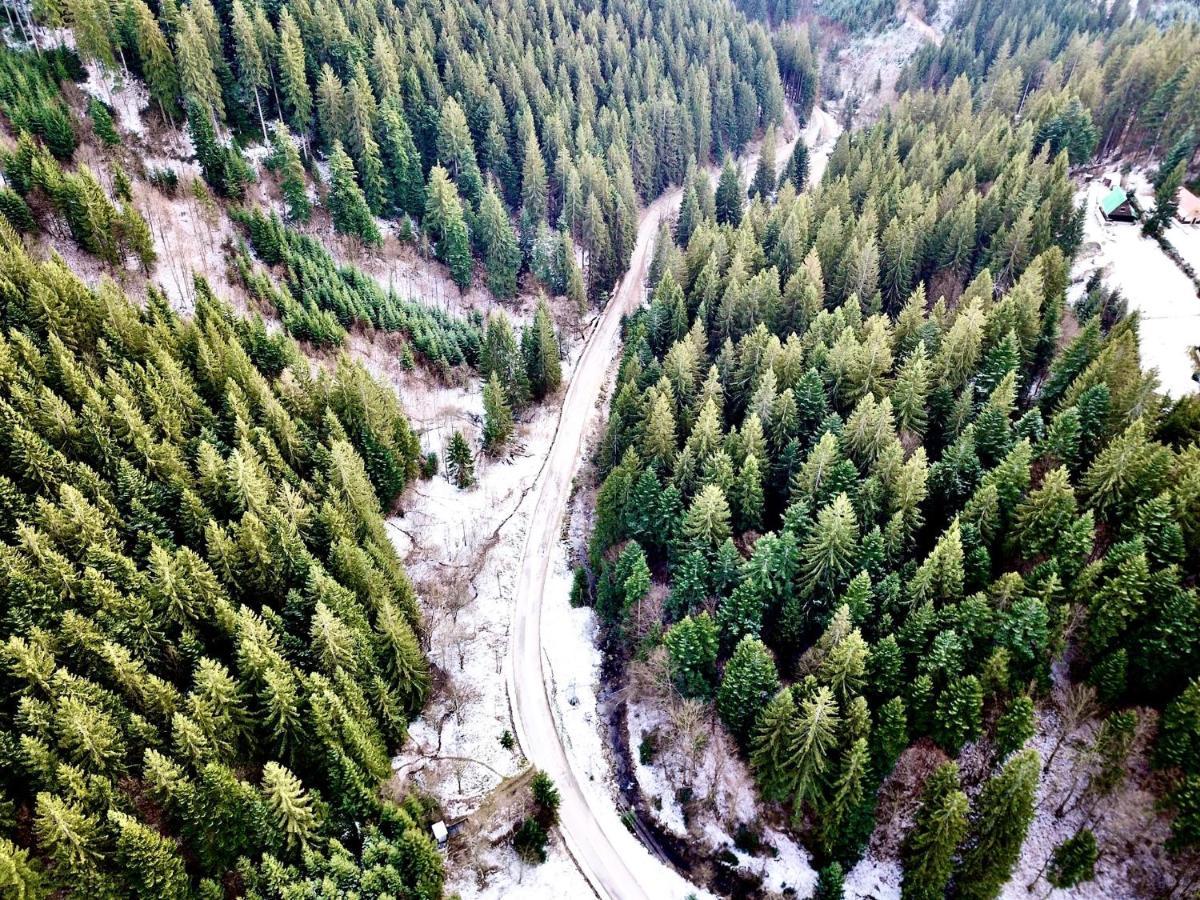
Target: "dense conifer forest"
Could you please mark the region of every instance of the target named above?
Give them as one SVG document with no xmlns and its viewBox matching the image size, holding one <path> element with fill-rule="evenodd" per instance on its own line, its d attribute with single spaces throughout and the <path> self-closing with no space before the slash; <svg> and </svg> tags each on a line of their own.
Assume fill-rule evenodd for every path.
<svg viewBox="0 0 1200 900">
<path fill-rule="evenodd" d="M 1095 314 L 1099 299 L 1070 312 L 1073 334 L 1063 332 L 1068 265 L 1081 235 L 1065 149 L 1051 157 L 1032 120 L 1014 126 L 1004 109 L 973 107 L 970 88 L 961 80 L 944 93 L 909 93 L 878 125 L 840 140 L 820 186 L 799 196 L 786 178 L 773 202 L 741 200 L 661 238 L 651 303 L 626 324 L 626 347 L 597 464 L 601 478 L 589 560 L 596 608 L 628 654 L 660 662 L 679 695 L 711 702 L 753 771 L 762 801 L 783 803 L 819 864 L 849 871 L 875 827 L 876 792 L 907 745 L 930 738 L 950 759 L 929 782 L 904 854 L 904 897 L 995 897 L 1008 879 L 1030 822 L 1042 760 L 1023 744 L 1034 734 L 1034 710 L 1057 679 L 1070 679 L 1080 704 L 1106 714 L 1094 748 L 1110 775 L 1081 773 L 1080 789 L 1098 809 L 1120 785 L 1139 704 L 1164 712 L 1154 757 L 1169 787 L 1164 803 L 1177 811 L 1170 845 L 1181 852 L 1196 841 L 1195 696 L 1200 663 L 1196 591 L 1200 470 L 1187 401 L 1172 411 L 1139 367 L 1136 318 Z M 980 738 L 991 748 L 990 775 L 970 804 L 953 758 Z M 1064 846 L 1062 866 L 1088 847 Z"/>
<path fill-rule="evenodd" d="M 290 891 L 325 897 L 325 873 L 336 873 L 337 884 L 408 897 L 440 897 L 443 866 L 426 832 L 422 802 L 383 804 L 377 786 L 390 773 L 389 754 L 431 687 L 414 592 L 385 535 L 381 513 L 417 473 L 417 442 L 393 394 L 348 360 L 317 374 L 292 341 L 268 335 L 261 321 L 239 321 L 200 284 L 196 316 L 182 320 L 156 294 L 140 309 L 111 284 L 90 290 L 57 260 L 33 261 L 8 226 L 0 226 L 4 337 L 0 342 L 0 435 L 5 463 L 0 482 L 3 703 L 0 713 L 0 880 L 8 896 L 43 896 L 62 889 L 97 896 L 222 896 L 231 879 L 263 897 Z"/>
<path fill-rule="evenodd" d="M 823 126 L 854 121 L 856 104 L 818 71 L 821 54 L 906 24 L 929 31 L 937 5 L 851 0 L 615 1 L 43 0 L 9 6 L 0 80 L 0 897 L 436 899 L 485 880 L 464 842 L 502 846 L 525 872 L 564 850 L 573 790 L 529 766 L 513 710 L 475 730 L 507 753 L 517 815 L 491 834 L 441 803 L 441 790 L 400 774 L 406 750 L 433 761 L 459 697 L 433 622 L 483 604 L 479 585 L 400 525 L 407 504 L 503 505 L 496 483 L 512 479 L 517 504 L 487 544 L 546 481 L 580 362 L 605 324 L 624 341 L 585 486 L 559 546 L 514 549 L 514 559 L 580 544 L 573 596 L 598 616 L 615 691 L 654 680 L 743 774 L 741 793 L 754 812 L 730 839 L 741 852 L 777 825 L 812 865 L 815 896 L 833 898 L 884 831 L 901 898 L 992 898 L 1014 884 L 1037 823 L 1085 811 L 1079 828 L 1054 836 L 1031 884 L 1073 889 L 1123 850 L 1103 823 L 1128 791 L 1154 795 L 1154 891 L 1188 895 L 1200 878 L 1200 401 L 1167 399 L 1139 351 L 1143 323 L 1120 292 L 1073 266 L 1092 234 L 1079 186 L 1099 165 L 1142 170 L 1156 200 L 1144 230 L 1161 240 L 1200 150 L 1200 30 L 1193 4 L 958 0 L 902 68 L 894 98 L 871 124 L 822 143 Z M 164 217 L 185 209 L 206 220 L 219 272 L 172 296 L 163 283 Z M 410 264 L 459 295 L 453 313 L 371 276 L 371 256 Z M 410 582 L 397 548 L 471 598 L 461 609 Z M 494 679 L 505 679 L 500 641 L 456 635 L 458 655 L 496 653 Z M 594 708 L 607 742 L 628 725 L 623 700 Z M 703 887 L 715 868 L 740 860 L 727 846 L 685 873 Z M 413 743 L 444 694 L 436 749 Z M 430 830 L 440 818 L 465 835 L 440 848 Z M 1046 786 L 1065 756 L 1073 768 L 1052 803 Z M 123 99 L 145 91 L 134 136 Z M 505 596 L 503 646 L 520 602 Z M 634 809 L 607 809 L 641 837 Z"/>
<path fill-rule="evenodd" d="M 760 127 L 783 116 L 784 92 L 770 36 L 718 0 L 697 0 L 646 7 L 618 2 L 594 9 L 569 2 L 508 5 L 503 11 L 477 2 L 442 4 L 435 13 L 418 3 L 222 2 L 163 3 L 156 11 L 140 1 L 73 0 L 39 9 L 44 22 L 72 25 L 80 57 L 143 76 L 164 118 L 186 119 L 207 179 L 219 195 L 239 197 L 246 173 L 234 154 L 214 141 L 214 124 L 270 140 L 266 121 L 280 118 L 299 140 L 304 153 L 329 156 L 330 209 L 337 229 L 376 244 L 380 234 L 372 217 L 412 217 L 420 223 L 457 280 L 469 283 L 471 248 L 487 263 L 493 289 L 510 294 L 517 248 L 530 260 L 536 245 L 553 245 L 560 230 L 575 239 L 581 248 L 588 293 L 598 299 L 624 270 L 633 241 L 638 204 L 680 180 L 689 162 L 704 163 L 741 150 Z M 305 218 L 304 204 L 293 204 L 292 215 Z"/>
</svg>

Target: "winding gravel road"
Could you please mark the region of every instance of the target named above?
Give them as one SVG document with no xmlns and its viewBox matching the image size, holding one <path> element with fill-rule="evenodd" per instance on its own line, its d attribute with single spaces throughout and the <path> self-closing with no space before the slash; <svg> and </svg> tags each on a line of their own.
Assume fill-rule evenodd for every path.
<svg viewBox="0 0 1200 900">
<path fill-rule="evenodd" d="M 538 486 L 516 585 L 516 600 L 507 668 L 508 689 L 517 736 L 527 758 L 553 778 L 561 794 L 560 831 L 577 865 L 600 897 L 624 900 L 679 900 L 698 891 L 670 867 L 654 857 L 622 824 L 615 806 L 584 791 L 580 776 L 567 754 L 556 725 L 541 645 L 541 617 L 552 550 L 559 541 L 573 482 L 584 451 L 584 439 L 619 350 L 621 317 L 641 304 L 646 273 L 660 221 L 674 212 L 682 196 L 677 187 L 658 198 L 641 212 L 636 242 L 627 272 L 587 340 L 565 396 L 557 430 Z M 836 125 L 823 111 L 815 110 L 804 137 L 817 156 L 836 138 Z M 795 137 L 778 148 L 779 166 L 787 162 Z M 814 158 L 813 174 L 818 178 L 824 162 Z"/>
</svg>

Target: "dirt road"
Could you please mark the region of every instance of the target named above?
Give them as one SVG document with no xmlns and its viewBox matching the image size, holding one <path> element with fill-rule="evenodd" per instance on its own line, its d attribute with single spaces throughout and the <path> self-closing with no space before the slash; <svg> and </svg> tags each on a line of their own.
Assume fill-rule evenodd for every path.
<svg viewBox="0 0 1200 900">
<path fill-rule="evenodd" d="M 641 213 L 636 243 L 627 272 L 587 342 L 566 392 L 558 428 L 533 500 L 534 507 L 519 570 L 509 658 L 506 667 L 509 693 L 518 740 L 527 757 L 555 780 L 561 795 L 561 834 L 580 869 L 600 897 L 636 900 L 669 900 L 702 893 L 653 856 L 623 825 L 613 804 L 598 801 L 584 791 L 579 775 L 569 760 L 556 727 L 541 644 L 541 621 L 552 549 L 559 540 L 572 485 L 584 450 L 584 438 L 619 349 L 621 317 L 639 306 L 655 237 L 661 219 L 672 214 L 681 200 L 681 191 L 675 188 L 654 201 Z M 805 136 L 809 142 L 828 142 L 831 119 L 817 112 Z M 789 139 L 781 144 L 777 159 L 781 168 L 786 162 L 799 132 L 790 118 Z"/>
</svg>

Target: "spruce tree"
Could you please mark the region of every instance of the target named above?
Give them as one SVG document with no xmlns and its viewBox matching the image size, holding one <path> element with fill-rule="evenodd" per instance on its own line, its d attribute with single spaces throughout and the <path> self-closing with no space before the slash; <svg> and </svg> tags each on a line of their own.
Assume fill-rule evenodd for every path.
<svg viewBox="0 0 1200 900">
<path fill-rule="evenodd" d="M 770 700 L 757 717 L 750 746 L 750 763 L 763 798 L 769 801 L 783 801 L 789 799 L 795 791 L 797 772 L 791 760 L 797 713 L 792 688 L 783 688 Z"/>
<path fill-rule="evenodd" d="M 475 481 L 473 453 L 467 440 L 459 430 L 454 430 L 445 452 L 445 467 L 448 476 L 457 487 L 464 489 L 471 486 Z"/>
<path fill-rule="evenodd" d="M 143 0 L 131 0 L 130 8 L 135 19 L 135 39 L 137 52 L 148 92 L 158 105 L 164 119 L 170 123 L 177 112 L 177 99 L 180 92 L 179 77 L 170 46 L 154 14 Z"/>
<path fill-rule="evenodd" d="M 803 191 L 807 186 L 809 171 L 809 151 L 802 138 L 796 141 L 782 177 L 790 180 L 797 191 Z"/>
<path fill-rule="evenodd" d="M 353 236 L 370 245 L 381 245 L 382 238 L 365 197 L 357 181 L 354 165 L 339 141 L 334 141 L 330 163 L 330 186 L 326 204 L 329 209 L 335 230 L 339 233 Z"/>
<path fill-rule="evenodd" d="M 776 140 L 775 127 L 773 123 L 768 126 L 763 139 L 755 174 L 750 187 L 750 196 L 760 196 L 765 199 L 774 193 L 776 182 Z"/>
<path fill-rule="evenodd" d="M 306 179 L 297 149 L 285 125 L 281 122 L 275 122 L 273 128 L 272 136 L 273 154 L 273 165 L 280 178 L 280 187 L 287 210 L 288 218 L 294 221 L 307 222 L 311 215 L 311 204 L 308 197 Z"/>
<path fill-rule="evenodd" d="M 524 332 L 522 338 L 522 351 L 525 363 L 525 375 L 534 397 L 540 399 L 558 390 L 562 380 L 560 350 L 548 303 L 545 297 L 541 295 L 536 308 L 533 322 Z"/>
<path fill-rule="evenodd" d="M 1093 878 L 1095 865 L 1099 855 L 1099 848 L 1093 831 L 1089 828 L 1083 828 L 1055 847 L 1046 877 L 1050 884 L 1056 888 L 1067 889 L 1074 887 Z"/>
<path fill-rule="evenodd" d="M 997 756 L 1002 760 L 1012 753 L 1020 749 L 1035 734 L 1034 715 L 1034 707 L 1032 699 L 1025 694 L 1013 699 L 997 722 L 995 743 Z"/>
<path fill-rule="evenodd" d="M 483 394 L 484 416 L 483 440 L 485 449 L 493 454 L 502 448 L 512 434 L 513 426 L 512 414 L 496 371 L 493 370 L 484 387 Z"/>
<path fill-rule="evenodd" d="M 461 290 L 470 285 L 473 269 L 468 232 L 462 205 L 455 187 L 446 170 L 440 166 L 435 166 L 431 169 L 427 188 L 424 226 L 436 243 L 436 256 L 450 268 L 451 276 Z"/>
<path fill-rule="evenodd" d="M 926 781 L 912 829 L 906 837 L 902 851 L 904 873 L 901 888 L 902 900 L 942 900 L 952 872 L 954 856 L 967 831 L 968 798 L 959 785 L 958 766 L 953 762 L 946 762 L 933 772 Z"/>
<path fill-rule="evenodd" d="M 743 190 L 736 166 L 732 157 L 727 155 L 720 175 L 716 192 L 716 219 L 719 224 L 728 224 L 736 226 L 741 222 L 743 211 Z"/>
<path fill-rule="evenodd" d="M 289 125 L 301 136 L 302 143 L 310 125 L 313 101 L 305 70 L 305 51 L 299 28 L 289 7 L 284 5 L 279 14 L 279 43 L 278 54 L 281 98 L 286 108 Z"/>
<path fill-rule="evenodd" d="M 1186 177 L 1187 161 L 1182 159 L 1173 170 L 1163 175 L 1155 190 L 1155 209 L 1147 216 L 1143 226 L 1143 231 L 1147 236 L 1157 237 L 1168 227 L 1178 210 L 1178 197 L 1179 191 Z"/>
<path fill-rule="evenodd" d="M 717 710 L 726 727 L 743 748 L 748 744 L 751 731 L 762 710 L 779 689 L 779 680 L 773 657 L 764 644 L 754 637 L 746 636 L 740 640 L 725 668 L 717 698 Z"/>
<path fill-rule="evenodd" d="M 955 878 L 958 894 L 968 900 L 989 900 L 996 897 L 1008 879 L 1018 859 L 1023 841 L 1034 814 L 1034 801 L 1041 765 L 1037 751 L 1030 749 L 1014 755 L 999 773 L 986 782 L 974 805 L 969 837 Z"/>
<path fill-rule="evenodd" d="M 686 616 L 667 631 L 663 639 L 668 652 L 672 675 L 677 687 L 685 697 L 708 698 L 711 694 L 716 672 L 716 664 L 718 643 L 716 626 L 706 611 L 696 617 Z"/>
<path fill-rule="evenodd" d="M 520 266 L 521 258 L 517 237 L 501 200 L 493 186 L 489 184 L 484 192 L 476 222 L 476 236 L 482 247 L 489 288 L 497 298 L 506 299 L 515 295 L 517 286 L 517 274 Z"/>
<path fill-rule="evenodd" d="M 219 120 L 224 120 L 225 110 L 220 86 L 213 68 L 214 62 L 209 51 L 208 42 L 197 23 L 190 5 L 183 9 L 176 35 L 176 58 L 182 92 L 186 103 L 196 103 L 205 116 L 214 116 Z M 189 121 L 193 118 L 189 112 Z"/>
</svg>

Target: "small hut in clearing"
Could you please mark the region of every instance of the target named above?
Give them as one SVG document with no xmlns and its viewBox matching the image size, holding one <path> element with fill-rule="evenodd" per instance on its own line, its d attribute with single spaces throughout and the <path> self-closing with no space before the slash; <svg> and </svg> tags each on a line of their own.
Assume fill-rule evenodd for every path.
<svg viewBox="0 0 1200 900">
<path fill-rule="evenodd" d="M 1127 192 L 1119 186 L 1113 186 L 1111 190 L 1100 199 L 1099 206 L 1101 212 L 1107 221 L 1132 222 L 1138 218 L 1136 211 Z"/>
</svg>

